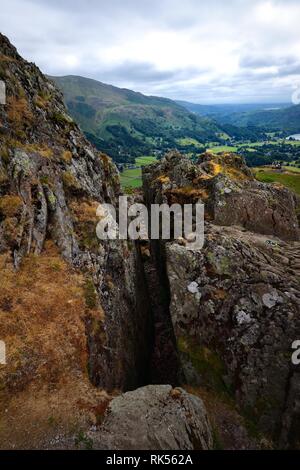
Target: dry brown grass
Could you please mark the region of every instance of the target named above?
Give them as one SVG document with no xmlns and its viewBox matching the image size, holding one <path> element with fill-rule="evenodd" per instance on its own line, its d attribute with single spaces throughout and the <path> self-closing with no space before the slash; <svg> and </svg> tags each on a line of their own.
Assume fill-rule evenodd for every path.
<svg viewBox="0 0 300 470">
<path fill-rule="evenodd" d="M 75 216 L 76 220 L 74 221 L 81 223 L 82 223 L 88 222 L 97 223 L 98 219 L 98 218 L 96 214 L 97 209 L 100 203 L 96 201 L 88 200 L 82 200 L 76 201 L 75 200 L 70 203 L 70 208 Z"/>
<path fill-rule="evenodd" d="M 207 200 L 209 195 L 205 189 L 200 188 L 194 188 L 190 186 L 164 191 L 167 197 L 170 204 L 176 203 L 183 204 L 195 203 L 199 201 L 199 199 L 203 200 Z"/>
<path fill-rule="evenodd" d="M 226 290 L 222 289 L 214 288 L 212 295 L 215 298 L 219 300 L 223 300 L 228 296 L 228 292 Z"/>
<path fill-rule="evenodd" d="M 3 62 L 17 62 L 15 61 L 17 60 L 12 57 L 6 55 L 2 53 L 0 53 L 0 61 Z"/>
<path fill-rule="evenodd" d="M 29 386 L 27 390 L 11 397 L 10 401 L 5 404 L 6 412 L 1 414 L 0 429 L 0 449 L 25 449 L 70 448 L 75 448 L 75 439 L 82 432 L 94 425 L 101 423 L 104 414 L 111 397 L 105 391 L 93 387 L 85 377 L 74 377 L 74 380 L 67 380 L 58 387 L 53 388 L 50 393 L 47 387 L 39 388 L 34 383 Z M 58 435 L 60 441 L 54 443 Z"/>
<path fill-rule="evenodd" d="M 39 153 L 42 157 L 47 158 L 51 158 L 53 155 L 53 150 L 48 148 L 44 149 L 39 150 Z"/>
<path fill-rule="evenodd" d="M 238 181 L 245 181 L 250 179 L 249 176 L 235 168 L 231 167 L 225 167 L 224 170 L 224 174 L 230 178 L 230 179 Z"/>
<path fill-rule="evenodd" d="M 80 189 L 79 183 L 73 174 L 69 171 L 65 171 L 62 176 L 62 178 L 65 189 L 70 189 L 68 190 L 72 191 Z"/>
<path fill-rule="evenodd" d="M 30 109 L 27 101 L 25 97 L 20 97 L 12 96 L 7 98 L 8 112 L 8 119 L 13 127 L 18 129 L 24 127 L 24 124 L 31 123 L 33 119 L 33 116 Z"/>
<path fill-rule="evenodd" d="M 96 235 L 96 227 L 99 220 L 96 214 L 97 209 L 99 205 L 99 202 L 91 200 L 78 200 L 74 199 L 69 205 L 72 212 L 74 224 L 75 231 L 78 237 L 80 243 L 82 247 L 87 248 L 91 250 L 97 250 L 99 246 L 99 241 Z"/>
<path fill-rule="evenodd" d="M 67 150 L 64 150 L 62 153 L 62 160 L 66 162 L 67 163 L 71 163 L 72 159 L 72 155 L 71 151 Z"/>
<path fill-rule="evenodd" d="M 6 172 L 3 168 L 0 168 L 0 186 L 5 184 L 9 182 L 9 180 L 8 176 Z"/>
<path fill-rule="evenodd" d="M 0 215 L 4 216 L 5 217 L 13 217 L 19 214 L 22 208 L 23 204 L 22 200 L 19 196 L 15 195 L 6 195 L 2 197 L 0 197 Z"/>
<path fill-rule="evenodd" d="M 48 107 L 51 97 L 52 96 L 48 93 L 42 92 L 42 90 L 39 94 L 34 97 L 34 104 L 40 108 L 42 109 L 46 109 Z"/>
<path fill-rule="evenodd" d="M 28 152 L 33 152 L 37 153 L 43 157 L 49 159 L 53 157 L 54 155 L 53 149 L 49 148 L 46 144 L 28 144 L 21 146 L 21 147 Z"/>
<path fill-rule="evenodd" d="M 99 154 L 100 159 L 101 159 L 103 164 L 106 169 L 108 169 L 111 165 L 112 163 L 110 157 L 109 157 L 105 154 L 101 152 Z"/>
<path fill-rule="evenodd" d="M 60 422 L 73 422 L 81 412 L 78 403 L 80 399 L 85 400 L 85 390 L 89 391 L 92 407 L 98 406 L 98 394 L 89 383 L 87 370 L 88 354 L 85 321 L 87 317 L 92 318 L 99 323 L 103 320 L 103 310 L 99 307 L 91 309 L 87 306 L 85 288 L 86 279 L 63 261 L 52 243 L 47 241 L 45 252 L 40 256 L 29 255 L 24 261 L 19 271 L 15 272 L 9 254 L 0 255 L 0 338 L 5 341 L 7 350 L 7 366 L 0 366 L 0 444 L 9 434 L 13 443 L 17 438 L 12 436 L 16 426 L 20 433 L 19 438 L 22 441 L 22 430 L 31 429 L 38 423 L 44 423 L 42 429 L 35 429 L 36 434 L 47 432 L 47 421 L 50 415 L 61 416 Z M 46 404 L 52 401 L 55 414 Z M 35 423 L 31 422 L 34 414 Z M 33 411 L 28 415 L 31 407 Z"/>
<path fill-rule="evenodd" d="M 251 178 L 243 170 L 239 168 L 240 157 L 234 154 L 230 153 L 224 153 L 216 157 L 216 161 L 211 161 L 210 164 L 213 169 L 213 175 L 215 176 L 221 173 L 225 174 L 227 176 L 231 179 L 239 181 L 249 180 Z"/>
<path fill-rule="evenodd" d="M 222 172 L 222 166 L 218 163 L 212 161 L 210 162 L 209 162 L 211 167 L 213 176 L 215 176 Z"/>
<path fill-rule="evenodd" d="M 162 175 L 158 177 L 157 180 L 159 182 L 162 184 L 166 184 L 170 183 L 170 179 L 169 176 L 165 175 Z"/>
</svg>

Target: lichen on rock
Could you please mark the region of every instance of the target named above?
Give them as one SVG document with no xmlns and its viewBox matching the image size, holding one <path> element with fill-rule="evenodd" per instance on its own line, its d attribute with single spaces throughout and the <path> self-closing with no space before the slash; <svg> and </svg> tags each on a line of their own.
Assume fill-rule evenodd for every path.
<svg viewBox="0 0 300 470">
<path fill-rule="evenodd" d="M 170 201 L 170 194 L 180 194 L 180 188 L 193 187 L 191 193 L 185 192 L 186 198 L 176 200 L 179 204 L 195 202 L 194 195 L 198 188 L 207 192 L 204 198 L 199 194 L 198 202 L 206 204 L 205 242 L 203 248 L 191 250 L 180 240 L 165 242 L 166 266 L 170 290 L 170 313 L 181 359 L 181 366 L 185 381 L 192 386 L 202 386 L 226 399 L 230 398 L 252 428 L 283 446 L 298 446 L 300 439 L 299 430 L 294 433 L 299 421 L 299 375 L 291 362 L 291 344 L 300 334 L 300 312 L 299 229 L 295 208 L 297 199 L 286 189 L 256 182 L 240 156 L 225 153 L 215 156 L 209 152 L 200 156 L 198 162 L 193 164 L 188 158 L 172 152 L 160 162 L 143 169 L 143 188 L 147 204 Z M 160 173 L 169 178 L 167 190 L 161 183 L 158 177 Z M 214 357 L 218 357 L 220 362 L 210 361 Z"/>
</svg>

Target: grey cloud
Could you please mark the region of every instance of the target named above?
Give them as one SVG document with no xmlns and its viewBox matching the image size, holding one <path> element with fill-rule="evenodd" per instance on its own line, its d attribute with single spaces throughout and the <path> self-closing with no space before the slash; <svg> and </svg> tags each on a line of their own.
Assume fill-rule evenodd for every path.
<svg viewBox="0 0 300 470">
<path fill-rule="evenodd" d="M 300 75 L 300 63 L 298 60 L 298 62 L 286 67 L 281 67 L 278 74 L 281 76 L 285 76 Z"/>
<path fill-rule="evenodd" d="M 125 62 L 106 71 L 99 70 L 93 72 L 93 77 L 101 81 L 108 81 L 112 80 L 116 82 L 121 83 L 124 85 L 129 82 L 134 82 L 140 85 L 147 84 L 159 85 L 161 83 L 171 83 L 174 81 L 183 81 L 194 77 L 198 77 L 205 73 L 205 71 L 200 69 L 194 68 L 167 70 L 158 70 L 153 64 L 146 62 Z"/>
<path fill-rule="evenodd" d="M 241 57 L 239 63 L 241 67 L 246 68 L 258 68 L 276 66 L 285 66 L 290 65 L 295 63 L 296 58 L 292 56 L 288 56 L 280 57 L 265 55 L 246 55 Z"/>
<path fill-rule="evenodd" d="M 265 0 L 215 0 L 204 1 L 194 0 L 109 0 L 11 0 L 1 4 L 0 28 L 15 44 L 23 56 L 39 65 L 45 73 L 56 75 L 78 74 L 120 86 L 129 87 L 148 94 L 158 94 L 173 98 L 194 100 L 198 102 L 253 100 L 262 101 L 274 100 L 283 101 L 289 99 L 289 84 L 277 85 L 276 80 L 283 79 L 293 81 L 300 73 L 300 63 L 296 55 L 299 42 L 299 28 L 300 18 L 292 18 L 291 24 L 278 21 L 264 22 L 265 18 L 258 19 L 255 13 L 256 6 L 263 4 Z M 189 54 L 188 45 L 183 51 L 169 50 L 174 63 L 159 67 L 155 62 L 155 55 L 161 52 L 158 44 L 149 57 L 141 51 L 140 56 L 132 55 L 129 45 L 142 42 L 148 33 L 172 33 L 184 43 L 186 38 L 191 38 L 191 44 L 205 45 L 204 56 L 198 55 L 195 47 L 194 64 L 183 65 L 185 53 Z M 227 43 L 232 44 L 232 57 L 237 59 L 238 66 L 231 71 L 219 69 L 217 76 L 211 69 L 210 59 L 218 48 Z M 299 5 L 299 0 L 267 0 L 273 2 L 274 7 L 282 7 L 286 11 Z M 124 57 L 109 61 L 110 48 L 116 46 L 124 50 Z M 63 57 L 78 57 L 78 61 L 68 66 Z M 262 73 L 256 73 L 262 68 L 267 69 Z"/>
<path fill-rule="evenodd" d="M 107 80 L 111 79 L 120 81 L 125 79 L 125 80 L 141 82 L 156 82 L 168 80 L 172 80 L 176 75 L 176 71 L 160 71 L 156 69 L 152 64 L 148 63 L 141 62 L 137 63 L 133 62 L 126 62 L 114 68 L 103 73 L 99 72 L 98 74 L 99 78 Z"/>
</svg>

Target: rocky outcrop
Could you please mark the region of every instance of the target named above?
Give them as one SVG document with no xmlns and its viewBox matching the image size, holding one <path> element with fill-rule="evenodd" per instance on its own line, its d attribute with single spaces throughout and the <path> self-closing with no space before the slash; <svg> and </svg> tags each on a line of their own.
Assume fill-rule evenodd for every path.
<svg viewBox="0 0 300 470">
<path fill-rule="evenodd" d="M 197 397 L 188 393 L 180 388 L 173 388 L 168 385 L 154 386 L 150 385 L 131 392 L 126 393 L 112 400 L 108 408 L 101 426 L 88 433 L 88 437 L 92 440 L 94 449 L 129 450 L 205 450 L 211 449 L 213 444 L 212 433 L 203 402 Z"/>
<path fill-rule="evenodd" d="M 206 215 L 204 247 L 200 250 L 190 250 L 189 240 L 183 239 L 165 244 L 166 264 L 170 289 L 170 312 L 181 360 L 182 369 L 187 383 L 194 386 L 208 387 L 220 396 L 234 401 L 238 408 L 257 433 L 262 432 L 282 445 L 299 446 L 299 394 L 300 372 L 291 362 L 291 345 L 300 335 L 300 276 L 298 226 L 295 211 L 295 197 L 286 189 L 256 182 L 240 157 L 229 154 L 215 156 L 208 154 L 199 157 L 199 161 L 193 164 L 190 160 L 175 153 L 171 153 L 160 162 L 144 169 L 144 189 L 146 202 L 193 203 L 204 202 Z"/>
<path fill-rule="evenodd" d="M 212 447 L 211 429 L 201 400 L 171 385 L 148 386 L 115 398 L 103 416 L 111 397 L 107 392 L 131 390 L 151 382 L 183 383 L 201 397 L 201 388 L 217 397 L 216 402 L 226 400 L 240 412 L 257 433 L 262 432 L 284 447 L 299 447 L 299 369 L 291 364 L 291 343 L 300 337 L 299 312 L 299 229 L 295 212 L 296 198 L 283 187 L 258 183 L 240 158 L 234 154 L 213 155 L 207 152 L 195 163 L 175 152 L 170 153 L 161 162 L 144 169 L 144 198 L 147 204 L 154 202 L 185 203 L 204 202 L 206 209 L 205 244 L 202 250 L 188 250 L 189 237 L 171 242 L 135 243 L 124 241 L 99 241 L 96 236 L 96 209 L 100 203 L 107 202 L 116 205 L 120 189 L 117 171 L 108 157 L 96 151 L 87 141 L 65 110 L 61 95 L 36 66 L 23 60 L 5 37 L 0 34 L 0 78 L 6 82 L 7 104 L 0 109 L 0 340 L 6 343 L 7 365 L 0 365 L 0 446 L 40 447 L 41 438 L 46 448 L 57 429 L 80 428 L 75 441 L 101 448 L 124 449 L 208 449 Z M 242 420 L 237 417 L 232 434 L 243 432 L 237 441 L 247 448 L 251 446 Z M 225 436 L 232 414 L 224 407 L 223 431 Z M 92 428 L 87 438 L 80 430 Z M 68 440 L 61 439 L 62 446 L 68 446 Z"/>
<path fill-rule="evenodd" d="M 184 203 L 196 202 L 200 199 L 206 204 L 206 219 L 215 224 L 223 226 L 239 225 L 253 232 L 278 236 L 285 240 L 299 240 L 299 228 L 295 210 L 297 199 L 289 190 L 280 185 L 268 185 L 255 180 L 250 170 L 239 156 L 229 153 L 217 155 L 208 152 L 200 156 L 197 164 L 193 164 L 190 159 L 175 152 L 170 152 L 159 165 L 152 165 L 144 169 L 144 191 L 147 199 L 171 203 L 175 202 Z"/>
<path fill-rule="evenodd" d="M 62 258 L 82 277 L 82 296 L 86 299 L 81 319 L 85 332 L 80 341 L 84 343 L 89 358 L 85 367 L 93 384 L 110 389 L 128 390 L 145 383 L 152 344 L 149 312 L 140 306 L 144 303 L 140 263 L 134 245 L 126 242 L 115 243 L 101 242 L 96 235 L 97 218 L 96 213 L 97 206 L 104 202 L 116 205 L 120 190 L 118 172 L 109 158 L 92 147 L 66 112 L 61 94 L 36 66 L 23 60 L 5 36 L 0 35 L 0 78 L 6 82 L 7 105 L 0 107 L 0 252 L 18 273 L 28 257 L 39 257 L 51 241 L 58 250 L 57 256 Z M 14 312 L 13 292 L 2 293 L 0 305 L 10 305 L 10 313 Z M 22 347 L 26 347 L 26 325 L 22 322 L 16 337 L 25 339 Z M 31 344 L 28 352 L 27 371 L 30 357 L 35 361 L 37 344 Z M 4 389 L 11 371 L 8 367 L 0 371 Z M 6 331 L 7 319 L 1 312 L 0 319 L 1 331 Z M 9 346 L 10 338 L 2 333 L 1 339 L 7 342 L 9 355 L 12 350 Z M 17 373 L 27 376 L 26 370 L 21 368 Z M 9 356 L 11 365 L 18 358 Z M 49 271 L 49 279 L 45 282 L 51 284 L 53 280 Z M 42 340 L 37 333 L 36 343 Z M 39 312 L 42 319 L 44 312 Z"/>
<path fill-rule="evenodd" d="M 200 385 L 208 385 L 222 394 L 234 397 L 243 412 L 264 432 L 279 438 L 283 430 L 286 412 L 293 422 L 298 422 L 297 403 L 300 397 L 291 383 L 300 380 L 300 373 L 291 363 L 291 345 L 300 334 L 300 298 L 299 269 L 295 266 L 300 244 L 289 246 L 277 239 L 271 241 L 265 237 L 229 227 L 221 230 L 213 226 L 207 226 L 205 248 L 200 252 L 191 251 L 175 243 L 167 245 L 167 262 L 171 293 L 170 310 L 187 382 Z"/>
<path fill-rule="evenodd" d="M 135 245 L 130 243 L 121 243 L 117 241 L 108 244 L 104 262 L 104 274 L 99 269 L 99 258 L 94 257 L 94 270 L 100 274 L 98 281 L 98 291 L 100 295 L 100 301 L 105 313 L 105 321 L 97 324 L 91 316 L 87 322 L 87 330 L 89 349 L 89 368 L 92 382 L 96 385 L 111 391 L 115 389 L 123 390 L 130 390 L 149 382 L 149 372 L 153 342 L 152 315 L 148 301 L 148 294 L 144 279 L 144 274 L 139 255 L 136 251 Z"/>
</svg>

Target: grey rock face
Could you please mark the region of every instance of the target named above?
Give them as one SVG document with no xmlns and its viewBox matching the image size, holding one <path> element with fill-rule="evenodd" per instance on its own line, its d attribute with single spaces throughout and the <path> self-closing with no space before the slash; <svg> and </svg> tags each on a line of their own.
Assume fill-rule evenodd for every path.
<svg viewBox="0 0 300 470">
<path fill-rule="evenodd" d="M 181 388 L 173 388 L 168 385 L 150 385 L 122 395 L 112 400 L 104 418 L 103 424 L 96 430 L 90 432 L 89 437 L 93 442 L 93 448 L 99 449 L 138 450 L 206 450 L 212 448 L 212 437 L 211 430 L 203 402 L 197 397 L 189 394 Z"/>
<path fill-rule="evenodd" d="M 300 337 L 300 310 L 299 231 L 295 208 L 296 197 L 284 188 L 257 183 L 239 156 L 226 154 L 215 157 L 211 154 L 202 155 L 196 165 L 176 153 L 169 155 L 159 163 L 144 169 L 144 191 L 147 202 L 191 203 L 204 202 L 206 215 L 204 247 L 200 250 L 188 250 L 186 244 L 181 241 L 165 243 L 167 272 L 170 286 L 170 312 L 186 382 L 192 385 L 208 387 L 221 396 L 231 397 L 258 432 L 262 431 L 283 446 L 299 446 L 300 439 L 299 416 L 299 372 L 291 362 L 291 346 L 293 341 Z"/>
<path fill-rule="evenodd" d="M 270 185 L 256 181 L 242 158 L 234 154 L 226 153 L 217 156 L 211 153 L 200 155 L 197 164 L 193 164 L 188 157 L 172 152 L 158 164 L 153 164 L 143 169 L 144 190 L 146 199 L 158 203 L 167 202 L 171 204 L 175 202 L 184 203 L 201 201 L 205 203 L 207 219 L 218 225 L 224 226 L 239 225 L 256 233 L 274 235 L 286 240 L 299 240 L 300 232 L 295 210 L 297 197 L 281 185 Z"/>
<path fill-rule="evenodd" d="M 7 106 L 0 106 L 0 253 L 10 252 L 17 270 L 25 255 L 32 253 L 39 255 L 42 251 L 47 237 L 54 241 L 62 257 L 87 277 L 91 291 L 96 293 L 104 314 L 104 319 L 96 324 L 90 318 L 86 318 L 87 341 L 89 350 L 89 365 L 90 377 L 94 384 L 109 389 L 131 389 L 139 385 L 147 366 L 149 318 L 147 310 L 142 308 L 142 283 L 134 245 L 121 242 L 112 243 L 99 241 L 96 236 L 96 210 L 98 205 L 104 202 L 116 205 L 120 189 L 118 173 L 110 158 L 96 150 L 85 138 L 78 127 L 67 114 L 61 94 L 36 66 L 25 61 L 5 37 L 0 34 L 1 68 L 7 91 Z M 13 214 L 11 207 L 16 201 L 18 206 Z"/>
<path fill-rule="evenodd" d="M 246 232 L 241 232 L 236 228 L 224 228 L 221 235 L 214 226 L 207 227 L 207 240 L 202 252 L 192 252 L 175 243 L 167 245 L 167 265 L 171 295 L 170 311 L 182 359 L 194 366 L 194 372 L 202 385 L 218 386 L 224 393 L 233 394 L 241 409 L 251 410 L 253 419 L 263 431 L 272 435 L 286 423 L 285 413 L 289 414 L 292 422 L 299 419 L 297 407 L 291 407 L 288 403 L 300 399 L 291 383 L 299 379 L 299 375 L 291 363 L 291 345 L 295 338 L 300 337 L 300 297 L 299 270 L 293 268 L 295 257 L 299 256 L 299 242 L 291 245 L 278 241 L 279 245 L 275 250 L 266 244 L 266 238 Z M 196 280 L 202 297 L 198 300 L 186 288 L 187 284 Z M 289 257 L 289 271 L 281 263 L 282 253 Z M 195 361 L 195 356 L 199 357 L 199 362 Z"/>
<path fill-rule="evenodd" d="M 300 287 L 299 229 L 295 209 L 295 197 L 285 189 L 256 182 L 243 160 L 232 154 L 215 157 L 211 154 L 204 154 L 196 165 L 178 153 L 171 153 L 161 162 L 144 169 L 144 195 L 147 202 L 190 203 L 200 201 L 206 203 L 207 215 L 205 245 L 202 251 L 186 250 L 187 239 L 165 245 L 166 266 L 159 266 L 164 276 L 167 272 L 167 309 L 161 308 L 162 313 L 170 312 L 187 383 L 207 386 L 217 392 L 230 394 L 260 429 L 268 433 L 284 446 L 299 444 L 299 373 L 291 363 L 291 343 L 300 337 L 299 313 Z M 153 317 L 149 308 L 149 297 L 145 284 L 145 269 L 134 245 L 126 242 L 99 242 L 95 236 L 97 204 L 104 202 L 115 204 L 120 191 L 117 171 L 108 157 L 96 151 L 86 140 L 76 125 L 66 113 L 61 95 L 37 67 L 23 60 L 5 37 L 0 34 L 0 48 L 8 95 L 8 104 L 0 108 L 0 254 L 10 253 L 17 270 L 26 254 L 41 254 L 47 237 L 56 244 L 61 255 L 87 279 L 88 301 L 102 307 L 104 315 L 96 319 L 83 311 L 88 353 L 88 367 L 92 384 L 108 389 L 130 390 L 146 382 L 153 339 Z M 201 400 L 171 386 L 149 386 L 121 396 L 112 401 L 102 426 L 90 434 L 96 447 L 118 449 L 209 449 L 212 445 L 211 431 Z"/>
<path fill-rule="evenodd" d="M 216 196 L 216 202 L 213 207 L 214 217 L 214 222 L 219 225 L 240 225 L 251 231 L 264 234 L 273 234 L 287 240 L 295 240 L 299 239 L 299 229 L 297 219 L 295 212 L 295 196 L 287 189 L 283 187 L 267 185 L 256 181 L 248 181 L 236 184 L 236 186 L 229 194 L 226 190 L 227 178 L 222 175 L 219 178 L 220 182 Z"/>
<path fill-rule="evenodd" d="M 147 382 L 152 338 L 151 320 L 148 302 L 143 280 L 143 273 L 139 258 L 133 245 L 112 241 L 107 245 L 103 255 L 103 261 L 96 255 L 90 256 L 90 262 L 93 267 L 94 277 L 102 307 L 105 313 L 105 321 L 96 328 L 92 321 L 87 322 L 88 341 L 90 354 L 89 361 L 89 367 L 93 383 L 108 390 L 118 389 L 123 390 L 131 390 Z"/>
</svg>

